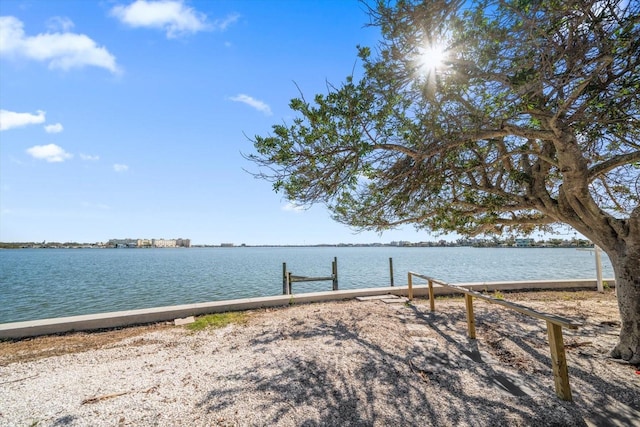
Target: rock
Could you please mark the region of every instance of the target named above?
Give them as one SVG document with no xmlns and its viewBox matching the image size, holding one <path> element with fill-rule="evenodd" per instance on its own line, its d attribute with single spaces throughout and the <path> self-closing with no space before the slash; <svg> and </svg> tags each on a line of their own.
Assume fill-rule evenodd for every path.
<svg viewBox="0 0 640 427">
<path fill-rule="evenodd" d="M 188 324 L 196 322 L 194 316 L 188 316 L 190 317 L 183 318 L 179 318 L 174 320 L 174 324 L 177 326 L 185 325 Z"/>
</svg>

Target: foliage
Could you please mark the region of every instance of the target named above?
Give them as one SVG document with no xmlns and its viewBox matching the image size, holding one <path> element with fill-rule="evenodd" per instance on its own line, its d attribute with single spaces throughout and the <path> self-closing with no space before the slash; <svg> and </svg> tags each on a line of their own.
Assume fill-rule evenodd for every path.
<svg viewBox="0 0 640 427">
<path fill-rule="evenodd" d="M 11 242 L 0 242 L 0 249 L 18 249 L 26 246 L 27 245 L 23 243 Z"/>
<path fill-rule="evenodd" d="M 256 153 L 246 156 L 261 167 L 258 176 L 273 182 L 274 188 L 299 205 L 326 203 L 336 220 L 356 228 L 380 231 L 403 224 L 413 224 L 418 228 L 466 234 L 547 231 L 553 224 L 566 223 L 606 251 L 615 270 L 617 295 L 622 323 L 620 339 L 611 355 L 640 364 L 640 2 L 625 0 L 463 0 L 445 1 L 382 0 L 370 10 L 373 23 L 381 29 L 382 40 L 374 56 L 370 48 L 358 48 L 365 74 L 359 80 L 352 78 L 309 101 L 302 96 L 291 101 L 290 108 L 298 113 L 292 124 L 274 125 L 272 135 L 254 137 Z M 444 58 L 440 66 L 423 60 L 431 51 Z"/>
<path fill-rule="evenodd" d="M 247 314 L 243 312 L 227 312 L 225 313 L 216 313 L 198 317 L 195 322 L 187 325 L 188 330 L 199 331 L 209 328 L 222 328 L 230 324 L 244 324 L 247 320 Z"/>
<path fill-rule="evenodd" d="M 380 231 L 407 223 L 420 228 L 473 234 L 512 231 L 527 233 L 565 222 L 604 247 L 611 247 L 613 238 L 630 234 L 627 220 L 633 211 L 640 214 L 640 3 L 623 0 L 513 1 L 475 1 L 469 2 L 399 1 L 388 7 L 383 1 L 370 11 L 384 38 L 374 57 L 370 48 L 358 48 L 365 75 L 357 81 L 349 76 L 341 86 L 329 86 L 328 94 L 317 94 L 311 103 L 303 96 L 292 100 L 289 107 L 299 114 L 291 124 L 273 125 L 273 135 L 254 137 L 256 153 L 246 156 L 262 168 L 257 176 L 272 181 L 274 188 L 299 205 L 326 203 L 336 220 L 356 228 Z M 418 58 L 429 45 L 443 44 L 446 59 L 441 67 L 425 71 Z"/>
</svg>

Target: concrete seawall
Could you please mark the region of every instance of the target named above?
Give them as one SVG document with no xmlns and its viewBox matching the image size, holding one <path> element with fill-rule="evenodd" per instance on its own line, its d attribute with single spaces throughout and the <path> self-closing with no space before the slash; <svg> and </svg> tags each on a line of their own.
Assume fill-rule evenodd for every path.
<svg viewBox="0 0 640 427">
<path fill-rule="evenodd" d="M 298 304 L 352 299 L 361 296 L 370 296 L 391 294 L 405 297 L 408 293 L 407 286 L 387 287 L 319 292 L 288 295 L 230 300 L 171 306 L 103 313 L 0 324 L 0 339 L 16 339 L 51 334 L 113 328 L 167 321 L 190 316 L 232 311 L 238 311 Z M 596 290 L 596 279 L 578 279 L 576 280 L 551 280 L 508 282 L 455 283 L 478 291 L 546 289 L 558 290 L 563 289 L 577 289 Z M 414 278 L 414 296 L 424 296 L 429 295 L 426 282 Z M 435 295 L 453 294 L 451 290 L 435 285 L 434 290 Z M 614 279 L 604 279 L 612 287 L 615 283 Z"/>
</svg>

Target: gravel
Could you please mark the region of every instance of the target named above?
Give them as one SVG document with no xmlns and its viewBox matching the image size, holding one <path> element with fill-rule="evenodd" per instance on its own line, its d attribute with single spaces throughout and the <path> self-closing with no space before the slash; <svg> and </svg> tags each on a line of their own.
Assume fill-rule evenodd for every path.
<svg viewBox="0 0 640 427">
<path fill-rule="evenodd" d="M 479 302 L 475 303 L 477 340 L 467 339 L 463 299 L 436 300 L 436 312 L 430 313 L 428 301 L 418 300 L 412 304 L 386 303 L 379 300 L 323 303 L 249 312 L 247 322 L 194 333 L 182 327 L 144 328 L 135 333 L 77 350 L 51 352 L 51 346 L 65 337 L 43 338 L 39 358 L 23 349 L 24 342 L 1 342 L 0 363 L 0 425 L 11 426 L 346 426 L 432 425 L 437 426 L 529 426 L 640 425 L 640 378 L 635 367 L 608 359 L 607 352 L 616 341 L 619 325 L 614 297 L 596 294 L 583 299 L 538 298 L 517 293 L 506 298 L 547 312 L 574 317 L 586 323 L 576 331 L 564 331 L 573 401 L 568 403 L 556 398 L 544 322 Z"/>
</svg>

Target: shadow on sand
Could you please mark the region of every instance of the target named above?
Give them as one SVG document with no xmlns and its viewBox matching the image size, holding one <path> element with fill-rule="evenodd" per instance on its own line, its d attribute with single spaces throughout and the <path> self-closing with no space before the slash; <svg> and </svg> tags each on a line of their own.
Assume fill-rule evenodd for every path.
<svg viewBox="0 0 640 427">
<path fill-rule="evenodd" d="M 248 337 L 252 350 L 271 357 L 267 366 L 248 360 L 239 370 L 211 380 L 212 387 L 200 404 L 212 414 L 219 415 L 219 424 L 262 425 L 340 426 L 400 425 L 475 426 L 519 425 L 570 426 L 599 425 L 633 425 L 638 408 L 638 396 L 622 384 L 607 382 L 591 373 L 588 366 L 604 362 L 594 357 L 578 367 L 569 362 L 570 378 L 574 392 L 574 402 L 563 402 L 555 396 L 544 324 L 537 328 L 522 328 L 522 322 L 532 322 L 516 313 L 479 309 L 476 316 L 479 340 L 468 340 L 465 335 L 464 311 L 459 308 L 431 313 L 423 306 L 384 307 L 395 319 L 396 328 L 390 328 L 388 342 L 366 332 L 378 327 L 374 315 L 366 312 L 372 303 L 361 303 L 354 317 L 343 316 L 337 322 L 334 317 L 321 315 L 266 329 L 260 337 Z M 246 420 L 233 419 L 234 409 L 239 405 L 250 407 L 256 417 Z M 215 387 L 218 382 L 228 384 L 235 379 L 241 384 L 252 383 L 250 392 L 243 387 Z M 610 396 L 626 396 L 621 402 Z"/>
</svg>

